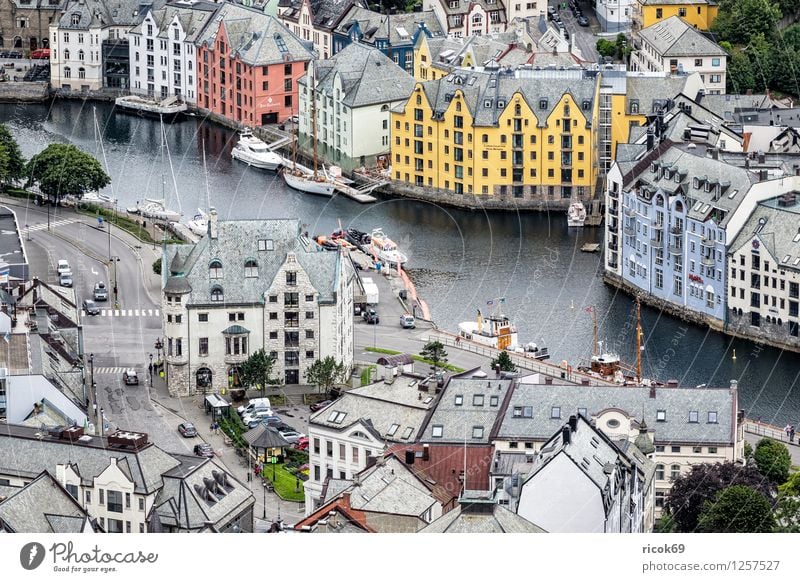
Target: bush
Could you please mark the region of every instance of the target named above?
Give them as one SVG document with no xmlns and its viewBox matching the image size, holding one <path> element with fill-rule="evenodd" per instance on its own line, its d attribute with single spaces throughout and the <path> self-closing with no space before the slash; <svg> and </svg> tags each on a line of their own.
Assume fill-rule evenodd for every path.
<svg viewBox="0 0 800 582">
<path fill-rule="evenodd" d="M 791 467 L 791 457 L 787 447 L 782 443 L 767 438 L 760 440 L 757 445 L 753 456 L 760 472 L 772 482 L 777 484 L 781 484 L 787 481 L 789 476 L 789 470 Z"/>
<path fill-rule="evenodd" d="M 154 273 L 158 275 L 162 275 L 162 258 L 159 258 L 153 262 L 152 267 Z"/>
</svg>

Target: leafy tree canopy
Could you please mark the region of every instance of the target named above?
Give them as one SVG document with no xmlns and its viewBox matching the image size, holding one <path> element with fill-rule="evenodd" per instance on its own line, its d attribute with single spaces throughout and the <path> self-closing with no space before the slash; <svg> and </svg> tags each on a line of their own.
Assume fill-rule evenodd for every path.
<svg viewBox="0 0 800 582">
<path fill-rule="evenodd" d="M 765 438 L 758 443 L 755 449 L 753 457 L 760 472 L 774 483 L 779 484 L 786 482 L 789 476 L 789 470 L 791 467 L 791 457 L 787 447 L 784 444 L 774 440 Z"/>
<path fill-rule="evenodd" d="M 22 178 L 25 174 L 25 162 L 18 145 L 16 141 L 4 124 L 0 124 L 0 147 L 4 152 L 4 161 L 0 171 L 0 182 L 5 182 Z"/>
<path fill-rule="evenodd" d="M 490 365 L 493 369 L 499 364 L 501 372 L 502 371 L 516 372 L 517 368 L 513 363 L 508 353 L 504 350 L 498 354 L 498 357 L 492 360 Z"/>
<path fill-rule="evenodd" d="M 46 149 L 32 157 L 27 166 L 28 184 L 38 183 L 41 192 L 53 201 L 57 201 L 68 195 L 80 199 L 87 192 L 98 190 L 109 184 L 111 180 L 100 164 L 95 158 L 72 145 L 62 144 L 51 144 Z"/>
<path fill-rule="evenodd" d="M 769 533 L 775 529 L 775 521 L 770 502 L 762 493 L 750 487 L 743 485 L 733 485 L 719 491 L 713 501 L 706 501 L 702 512 L 699 517 L 698 529 L 702 532 L 709 533 Z"/>
</svg>

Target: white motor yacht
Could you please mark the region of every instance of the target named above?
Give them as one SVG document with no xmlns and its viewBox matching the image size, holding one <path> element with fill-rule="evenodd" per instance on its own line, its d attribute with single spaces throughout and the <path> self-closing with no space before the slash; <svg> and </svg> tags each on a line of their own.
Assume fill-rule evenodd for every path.
<svg viewBox="0 0 800 582">
<path fill-rule="evenodd" d="M 570 204 L 567 215 L 568 215 L 568 227 L 583 227 L 587 216 L 586 210 L 582 202 L 577 201 Z"/>
<path fill-rule="evenodd" d="M 245 130 L 240 135 L 239 141 L 233 149 L 231 153 L 232 157 L 249 165 L 261 169 L 275 171 L 281 166 L 283 159 L 280 155 L 270 149 L 265 142 L 253 135 L 251 131 Z"/>
</svg>

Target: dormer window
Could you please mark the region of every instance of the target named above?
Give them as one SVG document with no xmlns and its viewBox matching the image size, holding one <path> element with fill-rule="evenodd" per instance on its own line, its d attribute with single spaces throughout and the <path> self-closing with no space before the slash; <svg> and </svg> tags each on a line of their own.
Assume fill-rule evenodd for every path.
<svg viewBox="0 0 800 582">
<path fill-rule="evenodd" d="M 539 109 L 542 110 L 546 110 L 548 107 L 548 100 L 546 99 L 540 99 L 539 102 Z"/>
<path fill-rule="evenodd" d="M 81 20 L 80 14 L 72 14 L 71 17 L 71 25 L 76 26 L 80 24 L 80 18 Z"/>
<path fill-rule="evenodd" d="M 704 185 L 704 190 L 705 192 L 709 192 L 711 190 L 711 186 L 710 182 L 705 182 Z"/>
<path fill-rule="evenodd" d="M 497 108 L 499 109 L 503 109 L 505 106 L 505 101 L 503 100 L 498 100 L 497 103 Z"/>
<path fill-rule="evenodd" d="M 244 274 L 245 278 L 253 278 L 258 277 L 258 266 L 257 262 L 253 259 L 249 259 L 245 261 L 244 270 Z"/>
<path fill-rule="evenodd" d="M 657 410 L 656 419 L 657 422 L 666 422 L 666 410 Z"/>
<path fill-rule="evenodd" d="M 209 279 L 221 279 L 223 275 L 223 269 L 221 261 L 216 259 L 210 263 L 209 268 Z"/>
<path fill-rule="evenodd" d="M 700 181 L 696 176 L 693 180 L 693 186 L 695 189 L 699 189 L 700 187 Z"/>
<path fill-rule="evenodd" d="M 212 302 L 223 302 L 224 298 L 224 294 L 222 286 L 217 285 L 212 287 L 210 297 Z"/>
<path fill-rule="evenodd" d="M 582 109 L 585 111 L 587 111 L 591 109 L 591 101 L 589 100 L 584 100 L 582 103 Z"/>
<path fill-rule="evenodd" d="M 271 239 L 258 239 L 258 251 L 270 251 L 274 250 L 274 241 Z"/>
</svg>

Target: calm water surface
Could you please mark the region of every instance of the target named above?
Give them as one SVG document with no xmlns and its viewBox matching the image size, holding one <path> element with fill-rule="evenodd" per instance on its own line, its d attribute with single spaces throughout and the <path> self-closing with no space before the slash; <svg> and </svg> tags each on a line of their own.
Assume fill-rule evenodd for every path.
<svg viewBox="0 0 800 582">
<path fill-rule="evenodd" d="M 163 149 L 159 122 L 115 113 L 109 105 L 97 104 L 95 111 L 104 149 L 96 135 L 92 103 L 60 101 L 47 105 L 0 105 L 0 121 L 7 123 L 28 157 L 54 142 L 72 143 L 104 159 L 113 180 L 106 192 L 125 208 L 144 198 L 165 198 L 168 206 L 191 218 L 198 207 L 214 206 L 223 218 L 261 218 L 300 217 L 310 233 L 328 234 L 340 224 L 367 231 L 381 226 L 409 256 L 409 273 L 440 327 L 455 330 L 459 322 L 474 318 L 477 309 L 487 310 L 487 300 L 505 297 L 506 312 L 519 327 L 521 342 L 534 341 L 547 345 L 556 361 L 566 360 L 574 365 L 591 354 L 592 320 L 584 308 L 593 304 L 599 316 L 600 336 L 629 362 L 635 357 L 635 307 L 629 297 L 603 284 L 601 255 L 579 252 L 584 242 L 600 242 L 601 228 L 567 229 L 564 213 L 532 214 L 465 212 L 428 203 L 389 199 L 365 206 L 343 197 L 329 199 L 309 196 L 288 189 L 277 175 L 249 168 L 231 159 L 230 152 L 236 140 L 234 132 L 192 118 L 165 127 L 167 148 Z M 731 378 L 739 381 L 741 406 L 752 417 L 782 425 L 788 422 L 800 425 L 799 355 L 736 340 L 673 319 L 652 309 L 641 309 L 646 348 L 643 361 L 647 375 L 664 380 L 674 378 L 684 385 L 727 386 Z M 206 170 L 203 163 L 203 145 L 206 153 Z"/>
</svg>

